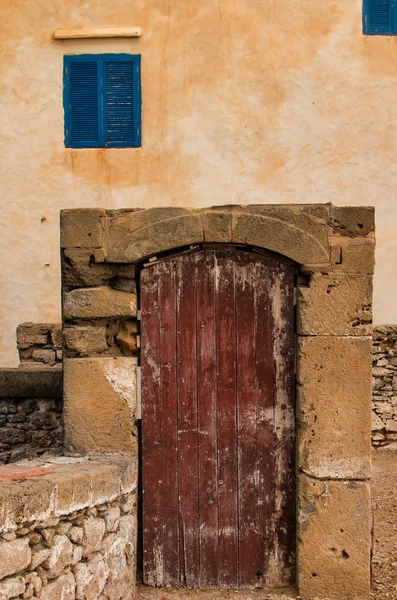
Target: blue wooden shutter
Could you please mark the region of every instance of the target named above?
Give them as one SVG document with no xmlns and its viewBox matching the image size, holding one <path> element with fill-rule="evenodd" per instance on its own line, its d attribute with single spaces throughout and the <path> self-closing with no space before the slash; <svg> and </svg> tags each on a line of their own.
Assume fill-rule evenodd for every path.
<svg viewBox="0 0 397 600">
<path fill-rule="evenodd" d="M 140 146 L 140 117 L 141 113 L 140 84 L 140 71 L 139 56 L 131 56 L 121 55 L 119 56 L 108 56 L 104 61 L 104 92 L 105 96 L 104 127 L 107 147 L 133 147 Z"/>
<path fill-rule="evenodd" d="M 396 33 L 395 10 L 395 0 L 364 0 L 363 9 L 363 33 L 371 35 L 389 35 Z"/>
<path fill-rule="evenodd" d="M 69 56 L 65 57 L 65 142 L 65 146 L 78 148 L 87 147 L 99 147 L 101 143 L 100 82 L 98 58 L 85 55 L 76 57 Z"/>
<path fill-rule="evenodd" d="M 65 56 L 64 65 L 65 146 L 73 148 L 136 147 L 141 146 L 141 100 L 140 77 L 140 55 L 107 54 L 105 55 L 89 55 Z"/>
</svg>

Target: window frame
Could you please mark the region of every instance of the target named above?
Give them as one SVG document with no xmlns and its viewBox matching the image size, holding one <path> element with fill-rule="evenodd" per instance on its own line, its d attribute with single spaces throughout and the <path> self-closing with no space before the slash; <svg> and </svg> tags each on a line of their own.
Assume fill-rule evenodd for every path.
<svg viewBox="0 0 397 600">
<path fill-rule="evenodd" d="M 371 5 L 371 0 L 363 0 L 362 20 L 363 34 L 370 36 L 397 36 L 397 0 L 389 0 L 389 8 L 390 12 L 389 21 L 389 25 L 383 26 L 371 27 L 369 20 L 369 16 Z"/>
<path fill-rule="evenodd" d="M 64 55 L 63 78 L 64 129 L 64 139 L 65 147 L 74 149 L 93 148 L 141 148 L 141 55 L 124 53 L 112 54 L 108 53 L 106 54 L 88 54 Z M 98 144 L 91 144 L 83 142 L 72 142 L 71 129 L 72 122 L 71 105 L 71 90 L 70 65 L 74 62 L 93 62 L 97 64 L 98 82 Z M 132 95 L 133 93 L 132 116 L 134 126 L 133 139 L 132 143 L 122 143 L 116 144 L 107 142 L 107 130 L 106 126 L 107 120 L 106 95 L 106 62 L 125 62 L 131 62 L 133 66 Z"/>
</svg>

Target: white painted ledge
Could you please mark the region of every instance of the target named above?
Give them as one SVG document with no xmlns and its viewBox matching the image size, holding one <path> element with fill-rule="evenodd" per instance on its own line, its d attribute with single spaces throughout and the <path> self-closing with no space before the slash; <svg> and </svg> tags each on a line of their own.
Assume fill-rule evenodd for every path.
<svg viewBox="0 0 397 600">
<path fill-rule="evenodd" d="M 109 38 L 132 37 L 141 37 L 141 27 L 124 27 L 122 28 L 91 28 L 69 29 L 59 29 L 55 30 L 53 35 L 54 39 L 74 39 L 97 38 Z"/>
</svg>

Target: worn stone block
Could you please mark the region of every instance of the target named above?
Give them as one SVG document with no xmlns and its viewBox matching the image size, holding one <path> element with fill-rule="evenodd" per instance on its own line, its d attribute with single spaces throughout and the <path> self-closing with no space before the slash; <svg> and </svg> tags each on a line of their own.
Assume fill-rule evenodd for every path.
<svg viewBox="0 0 397 600">
<path fill-rule="evenodd" d="M 92 553 L 97 552 L 101 550 L 101 546 L 102 540 L 106 530 L 106 528 L 104 520 L 100 518 L 89 517 L 84 519 L 82 524 L 83 532 L 82 549 L 83 547 L 83 556 L 86 557 L 90 556 Z"/>
<path fill-rule="evenodd" d="M 29 541 L 27 537 L 23 537 L 12 541 L 0 543 L 0 580 L 7 576 L 12 575 L 27 568 L 31 560 L 31 551 L 29 547 Z"/>
<path fill-rule="evenodd" d="M 370 600 L 370 539 L 371 517 L 370 486 L 368 482 L 346 481 L 322 481 L 310 478 L 302 474 L 299 478 L 298 487 L 298 533 L 297 556 L 299 593 L 304 598 L 326 597 L 330 600 Z"/>
<path fill-rule="evenodd" d="M 20 575 L 16 577 L 3 579 L 0 583 L 0 600 L 8 600 L 12 598 L 15 598 L 21 594 L 24 594 L 25 590 L 25 582 L 24 577 Z"/>
<path fill-rule="evenodd" d="M 71 564 L 72 558 L 73 548 L 72 544 L 66 535 L 55 535 L 51 547 L 51 551 L 47 560 L 43 563 L 47 570 L 47 578 L 52 579 L 60 575 L 65 568 Z"/>
<path fill-rule="evenodd" d="M 136 407 L 136 358 L 118 358 L 108 357 L 89 359 L 66 359 L 64 363 L 64 406 L 65 444 L 68 452 L 82 454 L 94 452 L 136 453 L 136 439 L 133 434 L 133 426 Z"/>
<path fill-rule="evenodd" d="M 63 309 L 64 319 L 68 320 L 73 319 L 88 319 L 118 317 L 132 317 L 136 316 L 137 308 L 137 303 L 136 294 L 132 294 L 115 290 L 103 286 L 95 288 L 77 289 L 65 293 L 63 299 Z"/>
<path fill-rule="evenodd" d="M 120 328 L 117 334 L 116 338 L 118 343 L 122 350 L 126 353 L 133 353 L 137 351 L 138 347 L 138 340 L 137 336 L 138 330 L 138 325 L 137 321 L 128 320 L 121 323 Z"/>
<path fill-rule="evenodd" d="M 203 232 L 200 214 L 192 212 L 186 209 L 149 209 L 138 213 L 132 213 L 112 219 L 109 229 L 107 261 L 114 262 L 138 262 L 146 258 L 173 248 L 186 246 L 203 241 Z M 179 215 L 154 221 L 149 219 L 151 214 L 147 214 L 142 222 L 150 220 L 150 224 L 140 227 L 136 220 L 143 220 L 138 216 L 153 210 L 152 217 L 155 211 L 164 211 L 169 210 L 171 214 L 176 214 L 177 211 L 181 211 Z"/>
<path fill-rule="evenodd" d="M 237 243 L 253 245 L 270 250 L 287 257 L 303 265 L 312 264 L 329 264 L 329 253 L 328 242 L 326 238 L 317 239 L 306 230 L 286 221 L 269 216 L 254 214 L 247 214 L 242 212 L 234 214 L 233 218 L 232 241 Z"/>
<path fill-rule="evenodd" d="M 87 356 L 94 353 L 100 353 L 106 351 L 108 348 L 106 341 L 106 331 L 105 327 L 96 327 L 77 326 L 73 327 L 65 327 L 64 334 L 65 346 L 71 351 Z"/>
<path fill-rule="evenodd" d="M 56 599 L 67 600 L 75 600 L 75 580 L 72 572 L 61 576 L 53 582 L 49 583 L 42 588 L 40 596 L 40 600 L 52 600 Z"/>
<path fill-rule="evenodd" d="M 232 221 L 233 215 L 232 211 L 228 212 L 224 211 L 212 211 L 202 212 L 201 215 L 204 239 L 205 242 L 224 243 L 230 243 L 232 240 Z"/>
<path fill-rule="evenodd" d="M 374 273 L 375 261 L 375 240 L 371 238 L 366 238 L 358 237 L 354 238 L 346 237 L 337 236 L 328 238 L 336 257 L 333 263 L 332 269 L 335 273 L 358 274 L 367 274 L 371 275 Z"/>
<path fill-rule="evenodd" d="M 331 206 L 330 225 L 334 234 L 351 237 L 365 237 L 374 232 L 375 228 L 375 211 L 374 207 L 362 206 Z"/>
<path fill-rule="evenodd" d="M 48 340 L 49 328 L 49 324 L 39 323 L 33 323 L 29 322 L 20 324 L 17 328 L 17 342 L 18 348 L 23 349 L 28 348 L 33 345 L 45 345 Z"/>
<path fill-rule="evenodd" d="M 98 208 L 84 209 L 61 210 L 61 248 L 72 248 L 76 247 L 85 248 L 98 248 L 102 246 L 104 234 L 104 227 L 101 221 L 106 215 L 106 210 Z"/>
<path fill-rule="evenodd" d="M 365 275 L 333 275 L 315 274 L 311 277 L 309 287 L 298 287 L 297 332 L 302 335 L 372 335 L 372 277 Z"/>
<path fill-rule="evenodd" d="M 92 253 L 91 249 L 72 248 L 64 249 L 61 255 L 62 284 L 64 289 L 69 288 L 96 286 L 108 284 L 113 277 L 120 276 L 133 279 L 135 275 L 135 266 L 128 264 L 118 264 L 99 262 L 95 259 L 97 252 Z"/>
<path fill-rule="evenodd" d="M 298 338 L 298 368 L 297 377 L 298 405 L 297 409 L 298 429 L 298 447 L 299 467 L 308 474 L 316 477 L 325 478 L 361 479 L 370 477 L 371 463 L 371 402 L 372 398 L 371 379 L 371 337 L 337 337 L 326 336 L 318 337 Z"/>
</svg>

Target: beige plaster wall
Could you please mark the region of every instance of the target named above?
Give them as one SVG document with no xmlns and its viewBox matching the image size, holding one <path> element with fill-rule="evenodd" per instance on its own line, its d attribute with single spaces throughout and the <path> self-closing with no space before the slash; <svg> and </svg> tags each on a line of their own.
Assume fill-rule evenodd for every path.
<svg viewBox="0 0 397 600">
<path fill-rule="evenodd" d="M 397 270 L 394 266 L 397 248 L 397 203 L 394 198 L 397 181 L 397 38 L 364 37 L 361 32 L 361 0 L 207 0 L 198 3 L 191 0 L 34 0 L 2 1 L 0 80 L 0 161 L 1 167 L 0 274 L 0 364 L 16 365 L 15 328 L 22 321 L 56 321 L 60 319 L 59 241 L 59 210 L 65 208 L 100 206 L 107 208 L 177 205 L 194 207 L 232 203 L 332 202 L 337 205 L 375 205 L 377 209 L 377 265 L 375 279 L 375 322 L 397 322 Z M 128 52 L 142 54 L 143 148 L 127 150 L 69 150 L 63 145 L 62 65 L 64 53 Z M 54 41 L 51 34 L 57 27 L 120 26 L 142 26 L 141 39 Z"/>
</svg>

